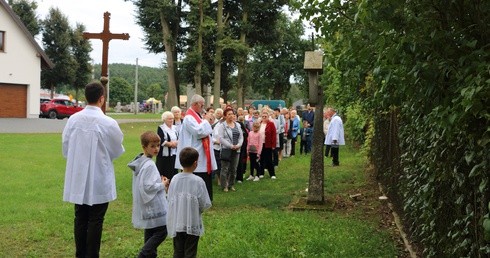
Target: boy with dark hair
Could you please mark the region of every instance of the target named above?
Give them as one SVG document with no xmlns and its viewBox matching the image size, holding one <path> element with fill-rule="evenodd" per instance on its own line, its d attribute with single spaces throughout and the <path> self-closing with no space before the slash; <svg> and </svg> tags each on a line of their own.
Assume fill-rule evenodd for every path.
<svg viewBox="0 0 490 258">
<path fill-rule="evenodd" d="M 165 239 L 167 235 L 166 218 L 168 207 L 167 201 L 165 197 L 165 188 L 168 187 L 169 181 L 165 176 L 161 176 L 152 158 L 158 155 L 160 147 L 160 138 L 155 132 L 147 131 L 141 135 L 140 140 L 144 152 L 140 154 L 132 161 L 128 165 L 133 172 L 133 181 L 132 185 L 133 199 L 133 203 L 132 222 L 135 228 L 144 229 L 144 244 L 138 256 L 139 258 L 146 257 L 157 257 L 157 248 Z"/>
<path fill-rule="evenodd" d="M 168 193 L 168 198 L 169 206 L 167 220 L 168 233 L 169 237 L 173 238 L 174 253 L 173 258 L 184 257 L 196 257 L 197 253 L 199 237 L 204 234 L 204 228 L 202 220 L 202 212 L 211 206 L 211 201 L 208 194 L 204 180 L 200 177 L 193 174 L 198 164 L 199 153 L 193 148 L 189 147 L 185 147 L 180 151 L 179 160 L 183 168 L 183 172 L 174 176 L 170 185 Z"/>
</svg>

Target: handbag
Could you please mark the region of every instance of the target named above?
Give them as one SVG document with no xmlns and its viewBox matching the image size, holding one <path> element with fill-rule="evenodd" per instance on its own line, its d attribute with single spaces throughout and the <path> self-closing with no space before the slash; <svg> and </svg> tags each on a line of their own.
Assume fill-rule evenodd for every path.
<svg viewBox="0 0 490 258">
<path fill-rule="evenodd" d="M 220 154 L 220 159 L 226 161 L 231 161 L 231 158 L 233 150 L 231 149 L 222 148 Z"/>
</svg>

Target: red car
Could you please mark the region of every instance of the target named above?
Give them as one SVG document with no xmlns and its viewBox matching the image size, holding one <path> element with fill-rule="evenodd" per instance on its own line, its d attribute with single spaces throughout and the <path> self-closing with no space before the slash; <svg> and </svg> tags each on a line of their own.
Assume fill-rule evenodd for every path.
<svg viewBox="0 0 490 258">
<path fill-rule="evenodd" d="M 59 118 L 57 119 L 62 119 L 66 117 L 69 117 L 79 111 L 83 110 L 83 107 L 77 106 L 71 101 L 67 99 L 51 99 L 51 100 L 41 103 L 40 108 L 40 117 L 44 117 L 52 119 Z"/>
</svg>

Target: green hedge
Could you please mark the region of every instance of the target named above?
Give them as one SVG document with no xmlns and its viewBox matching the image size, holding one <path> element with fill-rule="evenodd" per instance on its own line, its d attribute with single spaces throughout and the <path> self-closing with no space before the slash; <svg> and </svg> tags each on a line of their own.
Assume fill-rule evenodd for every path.
<svg viewBox="0 0 490 258">
<path fill-rule="evenodd" d="M 328 1 L 303 0 L 300 9 L 303 16 L 311 21 L 324 37 L 323 47 L 327 62 L 322 82 L 326 87 L 326 102 L 357 116 L 363 113 L 369 126 L 360 128 L 358 123 L 346 123 L 346 131 L 358 140 L 367 141 L 366 148 L 377 172 L 378 179 L 388 190 L 391 199 L 402 214 L 411 238 L 420 247 L 423 257 L 485 257 L 490 255 L 489 231 L 490 171 L 490 14 L 490 1 L 438 1 L 424 0 L 414 1 L 392 0 Z"/>
</svg>

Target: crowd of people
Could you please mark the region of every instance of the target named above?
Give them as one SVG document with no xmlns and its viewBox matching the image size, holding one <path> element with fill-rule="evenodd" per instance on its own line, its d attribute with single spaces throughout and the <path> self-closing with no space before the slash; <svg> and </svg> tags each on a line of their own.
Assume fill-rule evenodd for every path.
<svg viewBox="0 0 490 258">
<path fill-rule="evenodd" d="M 235 192 L 237 184 L 242 184 L 244 179 L 255 182 L 264 179 L 266 170 L 271 181 L 277 179 L 276 173 L 282 159 L 295 157 L 296 141 L 300 142 L 300 154 L 307 154 L 311 152 L 314 116 L 313 108 L 309 106 L 300 119 L 295 109 L 264 107 L 257 111 L 252 105 L 248 109 L 227 107 L 214 109 L 210 107 L 205 108 L 205 99 L 199 95 L 194 95 L 190 101 L 190 108 L 183 114 L 181 108 L 175 107 L 161 115 L 162 123 L 155 131 L 144 132 L 140 137 L 142 151 L 128 165 L 133 175 L 133 202 L 132 223 L 135 228 L 144 229 L 144 243 L 137 257 L 157 257 L 157 247 L 168 237 L 173 237 L 174 257 L 196 257 L 199 238 L 204 232 L 201 213 L 212 205 L 214 183 L 224 192 Z M 104 217 L 110 202 L 116 199 L 114 167 L 112 161 L 125 151 L 122 144 L 123 134 L 116 121 L 102 113 L 101 106 L 105 103 L 104 88 L 100 83 L 91 83 L 85 87 L 85 94 L 88 104 L 86 108 L 69 119 L 62 134 L 63 154 L 67 160 L 64 191 L 64 201 L 75 204 L 74 232 L 77 257 L 98 257 Z M 331 154 L 334 167 L 339 165 L 339 146 L 344 144 L 342 120 L 332 108 L 326 110 L 324 127 L 326 151 Z M 246 177 L 248 162 L 250 174 Z"/>
</svg>

